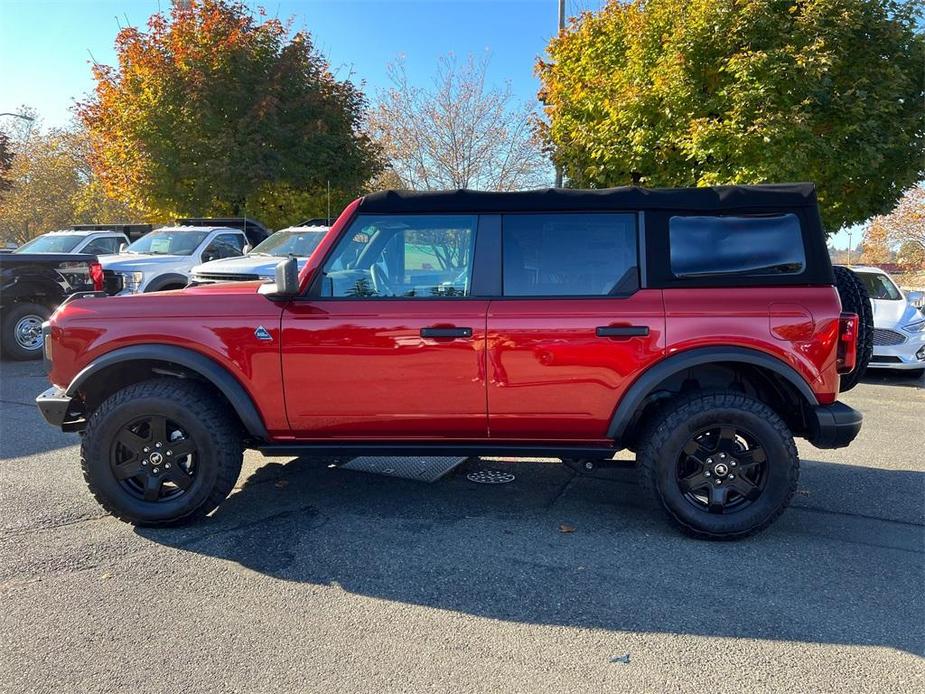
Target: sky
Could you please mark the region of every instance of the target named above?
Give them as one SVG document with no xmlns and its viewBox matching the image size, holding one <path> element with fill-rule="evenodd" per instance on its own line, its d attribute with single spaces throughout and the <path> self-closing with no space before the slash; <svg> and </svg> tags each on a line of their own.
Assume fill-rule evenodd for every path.
<svg viewBox="0 0 925 694">
<path fill-rule="evenodd" d="M 360 84 L 372 100 L 378 91 L 389 86 L 385 67 L 402 56 L 413 84 L 428 82 L 440 57 L 451 53 L 464 60 L 469 55 L 490 54 L 488 79 L 497 85 L 508 81 L 517 100 L 534 101 L 539 85 L 533 66 L 557 28 L 558 0 L 246 0 L 252 10 L 262 5 L 270 15 L 293 20 L 293 30 L 308 30 L 317 48 L 326 56 L 336 76 Z M 0 113 L 12 111 L 23 105 L 36 108 L 46 127 L 65 126 L 71 119 L 73 105 L 93 88 L 90 63 L 115 64 L 113 41 L 120 26 L 143 26 L 152 13 L 169 9 L 171 0 L 0 0 Z M 605 0 L 566 0 L 566 16 L 600 8 Z M 831 238 L 836 249 L 847 247 L 849 236 L 844 231 Z M 861 236 L 856 229 L 852 241 L 856 244 Z"/>
</svg>

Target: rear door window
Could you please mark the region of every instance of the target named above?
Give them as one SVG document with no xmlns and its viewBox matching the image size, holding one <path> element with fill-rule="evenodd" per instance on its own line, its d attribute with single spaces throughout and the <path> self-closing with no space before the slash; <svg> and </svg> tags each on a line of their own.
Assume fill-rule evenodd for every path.
<svg viewBox="0 0 925 694">
<path fill-rule="evenodd" d="M 632 214 L 561 213 L 557 214 L 506 214 L 502 220 L 503 295 L 515 297 L 544 296 L 610 296 L 627 295 L 639 288 L 636 225 L 636 217 Z"/>
<path fill-rule="evenodd" d="M 670 271 L 676 278 L 689 279 L 729 275 L 781 275 L 798 274 L 804 271 L 806 262 L 803 238 L 799 219 L 795 214 L 752 216 L 672 216 L 669 222 Z"/>
</svg>

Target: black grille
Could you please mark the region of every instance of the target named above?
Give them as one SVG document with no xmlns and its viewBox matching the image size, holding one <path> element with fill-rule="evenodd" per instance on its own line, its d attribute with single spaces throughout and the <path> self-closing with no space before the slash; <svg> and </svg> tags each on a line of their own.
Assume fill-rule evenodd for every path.
<svg viewBox="0 0 925 694">
<path fill-rule="evenodd" d="M 205 273 L 195 275 L 196 282 L 217 282 L 240 281 L 252 281 L 260 279 L 259 275 L 253 274 L 212 273 Z"/>
<path fill-rule="evenodd" d="M 875 329 L 873 331 L 873 344 L 876 346 L 891 346 L 901 344 L 906 341 L 906 337 L 899 332 L 887 329 Z"/>
</svg>

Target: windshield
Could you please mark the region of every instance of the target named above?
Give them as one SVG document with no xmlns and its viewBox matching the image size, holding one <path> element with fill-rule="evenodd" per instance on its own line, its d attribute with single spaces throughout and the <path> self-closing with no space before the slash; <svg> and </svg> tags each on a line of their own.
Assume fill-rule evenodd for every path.
<svg viewBox="0 0 925 694">
<path fill-rule="evenodd" d="M 201 231 L 175 230 L 164 229 L 151 232 L 129 245 L 126 252 L 136 254 L 181 255 L 187 256 L 192 255 L 209 233 L 209 231 Z"/>
<path fill-rule="evenodd" d="M 49 235 L 47 234 L 35 238 L 16 249 L 13 253 L 68 253 L 72 251 L 85 236 L 74 234 Z"/>
<path fill-rule="evenodd" d="M 902 300 L 902 295 L 896 286 L 888 276 L 878 273 L 856 272 L 865 286 L 869 294 L 871 299 L 888 300 Z"/>
<path fill-rule="evenodd" d="M 256 246 L 249 255 L 265 255 L 285 257 L 291 254 L 297 257 L 308 257 L 318 245 L 327 231 L 320 230 L 318 231 L 280 231 L 273 234 Z"/>
</svg>

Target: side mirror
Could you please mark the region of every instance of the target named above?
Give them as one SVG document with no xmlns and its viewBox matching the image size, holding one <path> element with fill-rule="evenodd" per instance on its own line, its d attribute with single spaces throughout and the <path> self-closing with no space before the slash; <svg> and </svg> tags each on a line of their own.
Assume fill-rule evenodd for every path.
<svg viewBox="0 0 925 694">
<path fill-rule="evenodd" d="M 245 244 L 243 248 L 243 255 L 247 255 L 251 252 L 252 248 L 253 247 L 249 244 Z"/>
<path fill-rule="evenodd" d="M 925 292 L 919 291 L 907 291 L 906 294 L 906 298 L 909 303 L 916 306 L 920 306 L 923 304 L 923 300 L 925 300 Z"/>
<path fill-rule="evenodd" d="M 119 254 L 124 254 L 128 248 L 128 244 L 127 244 L 123 242 L 123 243 L 120 244 L 119 249 Z"/>
<path fill-rule="evenodd" d="M 282 297 L 295 297 L 299 292 L 299 278 L 298 261 L 295 257 L 290 257 L 277 264 L 275 269 L 276 283 L 276 289 L 275 294 Z"/>
</svg>

